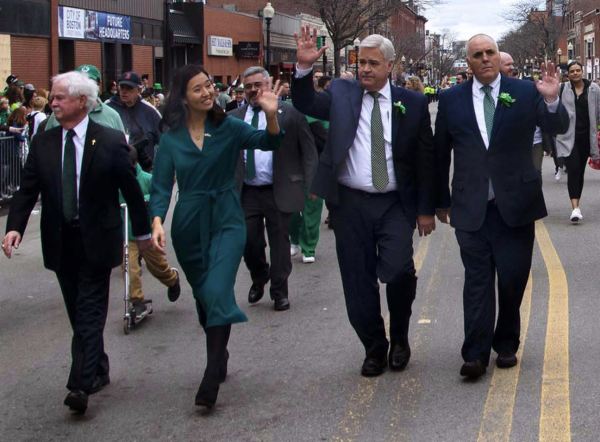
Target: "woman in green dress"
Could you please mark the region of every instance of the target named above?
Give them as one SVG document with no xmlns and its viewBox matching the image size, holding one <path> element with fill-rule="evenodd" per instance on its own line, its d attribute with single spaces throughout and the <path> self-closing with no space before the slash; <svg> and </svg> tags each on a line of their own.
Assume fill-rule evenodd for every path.
<svg viewBox="0 0 600 442">
<path fill-rule="evenodd" d="M 225 380 L 229 355 L 227 348 L 232 323 L 247 322 L 245 314 L 237 307 L 234 294 L 234 286 L 246 239 L 245 220 L 235 185 L 235 172 L 241 149 L 273 150 L 281 146 L 282 136 L 276 116 L 280 88 L 277 82 L 273 91 L 259 93 L 259 103 L 267 117 L 267 131 L 259 131 L 242 121 L 228 116 L 215 102 L 215 94 L 209 74 L 199 65 L 187 65 L 178 70 L 173 81 L 172 90 L 166 105 L 163 121 L 168 130 L 161 138 L 155 161 L 151 191 L 150 208 L 153 219 L 152 245 L 163 253 L 166 241 L 163 225 L 170 203 L 175 175 L 178 183 L 179 196 L 173 215 L 171 234 L 174 250 L 193 292 L 200 322 L 206 333 L 207 347 L 207 365 L 195 401 L 197 406 L 212 408 L 216 401 L 220 383 Z"/>
</svg>

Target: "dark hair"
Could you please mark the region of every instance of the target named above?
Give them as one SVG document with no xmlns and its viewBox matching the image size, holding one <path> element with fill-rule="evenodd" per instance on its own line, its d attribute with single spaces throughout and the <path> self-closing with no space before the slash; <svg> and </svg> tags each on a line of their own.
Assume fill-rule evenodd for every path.
<svg viewBox="0 0 600 442">
<path fill-rule="evenodd" d="M 513 69 L 512 73 L 513 77 L 518 77 L 519 75 L 519 70 L 517 68 L 513 68 Z"/>
<path fill-rule="evenodd" d="M 463 78 L 464 80 L 468 80 L 468 76 L 467 72 L 461 72 L 456 76 L 459 76 Z"/>
<path fill-rule="evenodd" d="M 332 77 L 325 75 L 318 79 L 317 84 L 319 88 L 325 88 L 325 87 L 329 81 L 330 82 L 332 79 Z"/>
<path fill-rule="evenodd" d="M 109 93 L 113 86 L 117 86 L 117 84 L 114 80 L 110 80 L 106 82 L 106 89 Z"/>
<path fill-rule="evenodd" d="M 163 117 L 160 123 L 160 127 L 163 132 L 169 129 L 176 129 L 185 123 L 187 116 L 187 109 L 183 102 L 186 96 L 188 83 L 191 79 L 200 74 L 205 74 L 210 81 L 212 80 L 209 74 L 201 65 L 195 64 L 189 64 L 182 67 L 176 71 L 172 84 L 171 91 L 166 101 Z M 223 109 L 215 102 L 212 109 L 207 113 L 207 117 L 217 128 L 225 120 L 226 115 Z"/>
<path fill-rule="evenodd" d="M 31 107 L 31 100 L 33 99 L 33 95 L 37 92 L 35 91 L 34 91 L 26 89 L 23 93 L 24 97 L 24 101 L 23 103 L 25 107 Z"/>
<path fill-rule="evenodd" d="M 572 61 L 568 64 L 567 68 L 567 72 L 573 65 L 579 65 L 579 66 L 583 71 L 583 64 L 578 61 Z"/>
<path fill-rule="evenodd" d="M 11 105 L 15 103 L 21 103 L 25 102 L 23 92 L 16 83 L 9 87 L 7 92 L 5 95 L 8 100 L 9 100 L 9 104 Z"/>
<path fill-rule="evenodd" d="M 24 127 L 27 123 L 27 118 L 26 120 L 27 113 L 26 109 L 22 107 L 20 107 L 14 110 L 13 110 L 7 120 L 7 125 L 11 127 L 14 122 L 16 122 L 19 128 Z"/>
</svg>

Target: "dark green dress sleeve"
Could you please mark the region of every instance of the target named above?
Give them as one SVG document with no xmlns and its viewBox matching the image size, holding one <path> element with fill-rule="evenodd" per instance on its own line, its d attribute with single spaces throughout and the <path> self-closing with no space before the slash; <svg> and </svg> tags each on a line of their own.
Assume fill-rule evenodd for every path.
<svg viewBox="0 0 600 442">
<path fill-rule="evenodd" d="M 271 134 L 266 130 L 257 130 L 250 125 L 243 121 L 232 117 L 228 117 L 231 118 L 237 133 L 237 139 L 240 140 L 240 149 L 246 150 L 249 149 L 257 149 L 265 151 L 270 151 L 275 150 L 280 147 L 283 141 L 283 131 L 275 135 Z"/>
<path fill-rule="evenodd" d="M 165 134 L 161 139 L 155 158 L 150 196 L 150 211 L 152 219 L 157 216 L 161 218 L 164 222 L 170 203 L 174 183 L 175 169 L 171 149 L 176 148 L 176 143 L 171 143 L 172 134 Z"/>
</svg>

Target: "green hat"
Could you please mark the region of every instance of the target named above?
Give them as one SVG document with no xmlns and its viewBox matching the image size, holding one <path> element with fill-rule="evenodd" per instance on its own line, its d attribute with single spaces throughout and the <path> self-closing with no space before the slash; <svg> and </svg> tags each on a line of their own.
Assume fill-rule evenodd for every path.
<svg viewBox="0 0 600 442">
<path fill-rule="evenodd" d="M 162 90 L 162 85 L 159 83 L 155 83 L 154 86 L 154 88 L 152 89 L 157 90 Z"/>
<path fill-rule="evenodd" d="M 222 83 L 219 82 L 215 84 L 215 87 L 221 89 L 223 89 L 223 87 Z"/>
<path fill-rule="evenodd" d="M 24 83 L 21 81 L 19 81 L 18 84 L 19 87 L 24 87 Z"/>
<path fill-rule="evenodd" d="M 236 89 L 235 87 L 235 92 L 243 92 L 245 91 L 243 87 L 237 87 Z"/>
<path fill-rule="evenodd" d="M 91 65 L 82 65 L 75 69 L 79 72 L 85 73 L 88 77 L 92 79 L 92 80 L 99 81 L 101 80 L 101 75 L 99 71 L 95 66 Z"/>
</svg>

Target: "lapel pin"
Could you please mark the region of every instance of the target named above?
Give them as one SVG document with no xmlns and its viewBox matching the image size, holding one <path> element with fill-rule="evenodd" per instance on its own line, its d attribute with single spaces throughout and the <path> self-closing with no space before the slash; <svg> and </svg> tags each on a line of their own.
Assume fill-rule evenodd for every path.
<svg viewBox="0 0 600 442">
<path fill-rule="evenodd" d="M 211 137 L 211 134 L 209 133 L 205 133 L 205 135 L 203 136 L 207 137 Z"/>
<path fill-rule="evenodd" d="M 282 111 L 281 108 L 280 110 L 279 108 L 278 113 L 280 113 L 281 115 Z"/>
<path fill-rule="evenodd" d="M 93 145 L 95 145 L 96 141 L 94 138 L 91 143 Z"/>
</svg>

